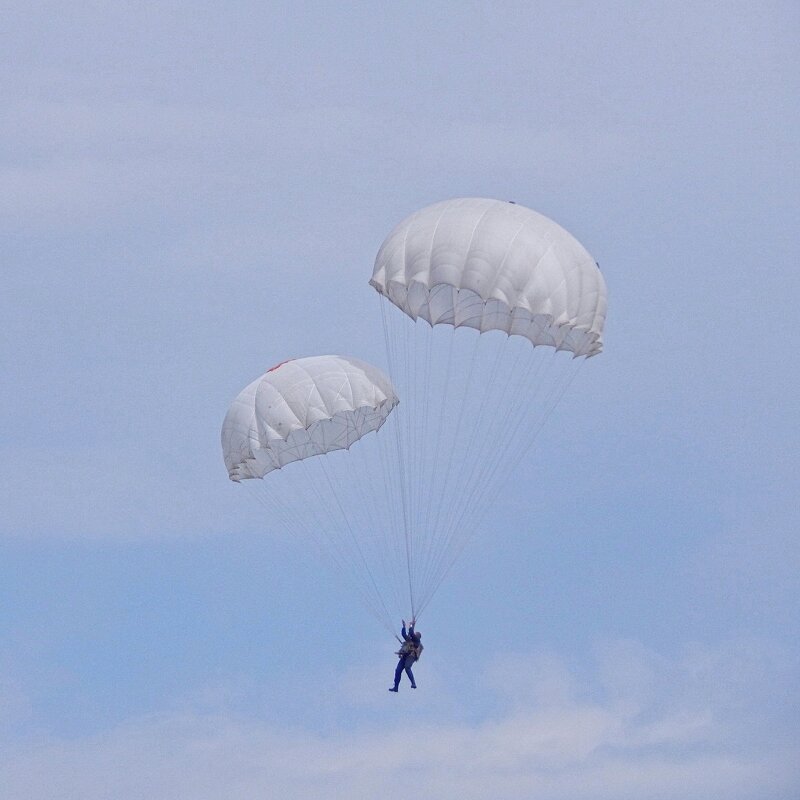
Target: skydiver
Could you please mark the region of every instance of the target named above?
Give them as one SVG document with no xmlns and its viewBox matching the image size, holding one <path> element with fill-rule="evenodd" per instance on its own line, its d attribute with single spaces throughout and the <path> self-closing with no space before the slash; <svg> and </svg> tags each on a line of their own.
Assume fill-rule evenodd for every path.
<svg viewBox="0 0 800 800">
<path fill-rule="evenodd" d="M 405 620 L 402 620 L 402 628 L 401 633 L 403 640 L 401 647 L 396 653 L 399 658 L 394 677 L 394 686 L 388 690 L 392 692 L 397 692 L 403 671 L 407 674 L 413 689 L 417 689 L 411 666 L 420 658 L 423 648 L 421 641 L 421 633 L 414 631 L 415 620 L 412 620 L 407 633 Z"/>
</svg>

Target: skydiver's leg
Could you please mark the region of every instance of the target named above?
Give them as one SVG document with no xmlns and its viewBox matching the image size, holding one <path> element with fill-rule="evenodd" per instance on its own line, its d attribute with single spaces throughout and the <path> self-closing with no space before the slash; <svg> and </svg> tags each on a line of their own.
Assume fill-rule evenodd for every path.
<svg viewBox="0 0 800 800">
<path fill-rule="evenodd" d="M 405 667 L 405 671 L 411 683 L 411 688 L 417 688 L 416 685 L 413 673 L 411 669 L 411 663 Z"/>
<path fill-rule="evenodd" d="M 394 686 L 392 691 L 398 691 L 398 689 L 402 674 L 404 665 L 404 660 L 402 657 L 398 662 L 395 672 L 394 679 Z"/>
</svg>

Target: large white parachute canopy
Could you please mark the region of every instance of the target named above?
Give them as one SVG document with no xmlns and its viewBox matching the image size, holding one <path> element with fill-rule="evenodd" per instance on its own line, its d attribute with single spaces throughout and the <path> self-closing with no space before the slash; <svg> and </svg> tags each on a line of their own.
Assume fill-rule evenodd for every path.
<svg viewBox="0 0 800 800">
<path fill-rule="evenodd" d="M 437 203 L 414 213 L 394 228 L 378 250 L 370 283 L 379 292 L 390 375 L 405 399 L 393 420 L 400 430 L 397 439 L 397 491 L 401 495 L 411 608 L 417 616 L 424 610 L 458 557 L 533 444 L 542 427 L 586 359 L 601 352 L 607 301 L 605 282 L 594 259 L 572 235 L 545 216 L 515 203 L 483 198 L 460 198 Z M 514 522 L 529 529 L 535 524 L 531 518 Z"/>
<path fill-rule="evenodd" d="M 580 355 L 594 355 L 602 350 L 602 333 L 606 312 L 606 286 L 595 261 L 575 238 L 549 218 L 515 203 L 479 198 L 461 198 L 437 203 L 412 214 L 392 231 L 379 250 L 370 284 L 414 320 L 420 318 L 430 323 L 472 327 L 484 332 L 495 329 L 526 337 L 535 345 L 548 345 Z"/>
<path fill-rule="evenodd" d="M 223 423 L 221 438 L 224 459 L 230 478 L 235 481 L 252 478 L 259 478 L 292 462 L 349 447 L 363 436 L 380 428 L 398 401 L 391 382 L 378 368 L 356 359 L 331 354 L 286 361 L 272 368 L 245 388 L 232 403 Z"/>
</svg>

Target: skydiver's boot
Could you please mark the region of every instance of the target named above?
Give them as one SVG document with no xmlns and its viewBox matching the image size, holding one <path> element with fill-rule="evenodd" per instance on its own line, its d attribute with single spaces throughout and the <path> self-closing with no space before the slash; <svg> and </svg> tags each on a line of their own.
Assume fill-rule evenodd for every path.
<svg viewBox="0 0 800 800">
<path fill-rule="evenodd" d="M 398 692 L 398 687 L 394 686 L 396 687 L 392 687 L 387 691 L 394 692 Z"/>
</svg>

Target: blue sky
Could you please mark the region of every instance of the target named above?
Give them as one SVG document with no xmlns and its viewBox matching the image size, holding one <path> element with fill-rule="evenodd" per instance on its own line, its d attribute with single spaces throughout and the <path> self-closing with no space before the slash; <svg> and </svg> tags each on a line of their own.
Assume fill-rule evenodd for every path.
<svg viewBox="0 0 800 800">
<path fill-rule="evenodd" d="M 0 779 L 9 798 L 203 798 L 405 796 L 409 769 L 424 796 L 447 798 L 785 798 L 799 789 L 800 563 L 798 492 L 800 394 L 794 329 L 797 278 L 799 9 L 792 3 L 458 3 L 386 5 L 145 3 L 8 3 L 2 35 L 0 228 L 3 241 L 0 529 Z M 376 251 L 387 232 L 411 211 L 450 196 L 513 198 L 561 222 L 599 260 L 611 294 L 605 353 L 587 364 L 539 443 L 546 469 L 533 459 L 515 475 L 492 522 L 470 548 L 425 617 L 426 650 L 416 694 L 387 695 L 393 644 L 304 546 L 267 523 L 260 508 L 227 480 L 218 445 L 219 424 L 232 397 L 262 370 L 288 356 L 340 352 L 384 363 L 377 298 L 367 283 Z"/>
</svg>

